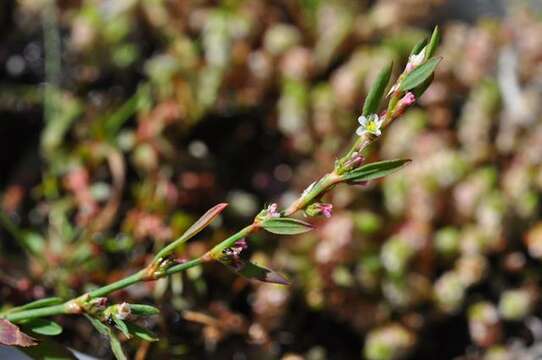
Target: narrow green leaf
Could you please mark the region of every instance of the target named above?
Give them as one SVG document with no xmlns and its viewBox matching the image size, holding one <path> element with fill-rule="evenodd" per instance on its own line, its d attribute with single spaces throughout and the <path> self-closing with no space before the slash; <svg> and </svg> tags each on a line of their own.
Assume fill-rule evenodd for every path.
<svg viewBox="0 0 542 360">
<path fill-rule="evenodd" d="M 211 223 L 228 205 L 227 203 L 221 203 L 216 205 L 210 209 L 202 216 L 183 234 L 182 239 L 187 239 L 191 238 L 201 231 Z"/>
<path fill-rule="evenodd" d="M 418 42 L 413 48 L 410 55 L 417 55 L 427 44 L 428 39 L 426 38 L 424 38 Z"/>
<path fill-rule="evenodd" d="M 271 218 L 263 221 L 262 225 L 265 230 L 274 234 L 285 235 L 293 235 L 305 233 L 312 230 L 312 225 L 306 222 L 297 219 L 289 218 Z"/>
<path fill-rule="evenodd" d="M 240 269 L 235 271 L 240 275 L 249 279 L 255 279 L 264 282 L 280 284 L 284 285 L 288 285 L 289 281 L 284 277 L 280 274 L 270 269 L 263 267 L 257 265 L 253 263 L 246 261 Z"/>
<path fill-rule="evenodd" d="M 61 334 L 63 329 L 59 324 L 51 320 L 40 318 L 31 319 L 26 321 L 21 322 L 21 326 L 37 334 L 48 336 L 53 336 Z"/>
<path fill-rule="evenodd" d="M 365 101 L 362 114 L 366 116 L 377 112 L 380 103 L 390 79 L 393 67 L 392 62 L 379 73 L 374 83 L 371 88 Z"/>
<path fill-rule="evenodd" d="M 432 74 L 429 78 L 425 80 L 422 84 L 417 87 L 415 88 L 417 89 L 412 90 L 413 93 L 417 99 L 421 97 L 423 94 L 429 87 L 433 81 L 434 79 L 434 74 Z"/>
<path fill-rule="evenodd" d="M 126 323 L 129 333 L 138 337 L 146 341 L 153 342 L 158 341 L 159 339 L 155 334 L 148 330 L 135 324 L 131 323 Z"/>
<path fill-rule="evenodd" d="M 122 320 L 115 317 L 112 317 L 112 319 L 115 324 L 116 328 L 122 332 L 127 338 L 131 338 L 131 336 L 128 328 L 125 322 Z"/>
<path fill-rule="evenodd" d="M 400 88 L 401 91 L 407 91 L 413 89 L 422 84 L 433 74 L 436 68 L 441 60 L 441 58 L 432 58 L 427 61 L 410 72 L 406 77 L 401 83 Z"/>
<path fill-rule="evenodd" d="M 272 270 L 255 264 L 239 257 L 235 259 L 232 259 L 227 257 L 224 257 L 217 259 L 230 270 L 235 273 L 244 277 L 251 280 L 256 280 L 264 282 L 286 285 L 289 285 L 289 281 L 285 277 L 278 273 Z"/>
<path fill-rule="evenodd" d="M 25 347 L 38 345 L 35 339 L 20 331 L 20 329 L 14 324 L 9 321 L 4 319 L 0 319 L 0 345 L 5 345 L 18 346 Z"/>
<path fill-rule="evenodd" d="M 89 320 L 99 333 L 105 336 L 109 339 L 111 349 L 114 355 L 117 360 L 128 360 L 122 349 L 120 342 L 113 331 L 106 325 L 99 320 L 90 316 L 85 314 L 84 316 Z"/>
<path fill-rule="evenodd" d="M 427 48 L 425 56 L 426 56 L 426 59 L 429 59 L 433 57 L 436 52 L 437 49 L 441 39 L 441 36 L 440 31 L 438 26 L 435 27 L 428 45 Z"/>
<path fill-rule="evenodd" d="M 142 304 L 130 304 L 130 309 L 132 314 L 140 316 L 147 316 L 156 315 L 160 313 L 159 309 L 153 306 Z"/>
<path fill-rule="evenodd" d="M 392 174 L 398 170 L 406 164 L 412 160 L 408 159 L 399 159 L 397 160 L 389 160 L 378 162 L 371 163 L 360 167 L 350 172 L 343 175 L 344 181 L 355 182 L 360 182 L 372 180 L 376 179 Z"/>
<path fill-rule="evenodd" d="M 170 254 L 181 244 L 187 241 L 196 235 L 206 227 L 229 205 L 226 203 L 220 203 L 207 211 L 204 215 L 199 218 L 182 236 L 164 248 L 156 255 L 155 259 L 159 259 L 164 257 Z"/>
<path fill-rule="evenodd" d="M 48 297 L 50 298 L 45 298 L 37 300 L 16 308 L 16 311 L 18 311 L 34 309 L 48 306 L 60 304 L 63 302 L 63 299 L 59 297 Z"/>
</svg>

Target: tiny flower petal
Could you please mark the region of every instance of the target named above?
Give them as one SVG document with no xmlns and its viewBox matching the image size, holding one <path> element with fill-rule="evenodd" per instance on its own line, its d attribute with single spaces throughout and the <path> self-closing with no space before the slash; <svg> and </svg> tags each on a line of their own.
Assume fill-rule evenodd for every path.
<svg viewBox="0 0 542 360">
<path fill-rule="evenodd" d="M 382 119 L 376 114 L 372 114 L 367 117 L 361 116 L 357 119 L 360 123 L 360 127 L 356 131 L 356 135 L 360 136 L 366 133 L 370 133 L 375 135 L 379 137 L 381 133 L 380 128 L 383 122 L 383 117 Z"/>
<path fill-rule="evenodd" d="M 120 304 L 119 304 L 117 308 L 117 316 L 120 320 L 124 320 L 130 316 L 131 315 L 131 311 L 130 306 L 128 303 L 124 302 Z"/>
<path fill-rule="evenodd" d="M 273 203 L 269 205 L 267 209 L 267 215 L 270 217 L 280 217 L 280 213 L 278 211 L 278 205 L 275 203 Z"/>
<path fill-rule="evenodd" d="M 410 56 L 406 67 L 406 71 L 409 72 L 416 68 L 418 66 L 422 64 L 425 59 L 425 56 L 426 48 L 423 48 L 418 54 Z"/>
</svg>

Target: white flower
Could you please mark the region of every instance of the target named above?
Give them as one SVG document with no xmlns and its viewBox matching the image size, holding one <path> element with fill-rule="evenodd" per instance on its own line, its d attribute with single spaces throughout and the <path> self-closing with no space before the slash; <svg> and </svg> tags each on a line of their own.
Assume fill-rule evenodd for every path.
<svg viewBox="0 0 542 360">
<path fill-rule="evenodd" d="M 360 125 L 356 131 L 357 136 L 361 136 L 366 133 L 370 133 L 377 136 L 381 136 L 381 127 L 384 119 L 379 117 L 377 114 L 372 114 L 367 117 L 362 115 L 363 116 L 358 117 L 358 121 Z"/>
<path fill-rule="evenodd" d="M 426 50 L 425 46 L 418 54 L 412 55 L 409 58 L 408 62 L 406 66 L 406 71 L 409 72 L 416 68 L 417 67 L 422 64 L 425 59 L 425 54 Z"/>
</svg>

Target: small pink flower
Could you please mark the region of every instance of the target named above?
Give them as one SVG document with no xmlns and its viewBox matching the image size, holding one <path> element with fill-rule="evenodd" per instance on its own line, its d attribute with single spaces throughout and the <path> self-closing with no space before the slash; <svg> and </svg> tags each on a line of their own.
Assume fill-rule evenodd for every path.
<svg viewBox="0 0 542 360">
<path fill-rule="evenodd" d="M 333 215 L 332 214 L 333 205 L 328 203 L 323 203 L 325 204 L 320 204 L 320 208 L 322 215 L 323 215 L 327 218 L 329 218 Z"/>
<path fill-rule="evenodd" d="M 272 218 L 279 217 L 280 217 L 280 213 L 278 211 L 278 205 L 275 203 L 273 203 L 269 205 L 267 209 L 267 215 Z"/>
<path fill-rule="evenodd" d="M 313 203 L 306 208 L 305 213 L 308 216 L 315 216 L 322 215 L 326 217 L 327 218 L 331 218 L 332 214 L 333 205 L 328 203 Z"/>
<path fill-rule="evenodd" d="M 344 165 L 345 167 L 354 169 L 357 168 L 363 164 L 365 160 L 365 158 L 357 152 L 353 152 L 350 159 L 347 161 L 346 161 Z"/>
<path fill-rule="evenodd" d="M 248 248 L 248 244 L 244 238 L 237 241 L 233 246 L 229 248 L 224 250 L 223 253 L 225 257 L 226 262 L 234 268 L 234 269 L 239 270 L 244 266 L 244 263 L 240 256 L 242 252 Z"/>
</svg>

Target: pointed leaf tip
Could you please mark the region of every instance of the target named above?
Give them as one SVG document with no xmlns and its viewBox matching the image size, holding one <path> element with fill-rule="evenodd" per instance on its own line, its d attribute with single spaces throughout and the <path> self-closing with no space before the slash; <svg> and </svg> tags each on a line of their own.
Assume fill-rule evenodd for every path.
<svg viewBox="0 0 542 360">
<path fill-rule="evenodd" d="M 388 160 L 366 164 L 343 175 L 342 177 L 344 181 L 357 183 L 362 182 L 378 179 L 391 174 L 397 171 L 411 161 L 410 159 L 399 159 L 397 160 Z"/>
<path fill-rule="evenodd" d="M 284 276 L 273 270 L 260 266 L 248 261 L 242 259 L 238 259 L 233 265 L 231 262 L 225 261 L 220 261 L 232 271 L 250 280 L 257 280 L 263 282 L 278 284 L 283 285 L 288 285 L 291 283 Z"/>
<path fill-rule="evenodd" d="M 185 231 L 182 236 L 162 249 L 156 256 L 157 259 L 159 259 L 169 255 L 181 244 L 187 241 L 196 235 L 209 225 L 217 216 L 221 214 L 224 209 L 228 206 L 228 203 L 219 203 L 210 209 Z"/>
<path fill-rule="evenodd" d="M 439 28 L 437 24 L 434 29 L 429 42 L 427 49 L 426 55 L 426 59 L 430 59 L 435 54 L 438 47 L 440 43 L 441 37 L 440 29 Z"/>
<path fill-rule="evenodd" d="M 51 320 L 40 318 L 34 318 L 36 319 L 31 319 L 21 322 L 22 328 L 28 329 L 34 333 L 47 336 L 53 336 L 58 335 L 62 333 L 63 329 L 59 324 Z"/>
</svg>

